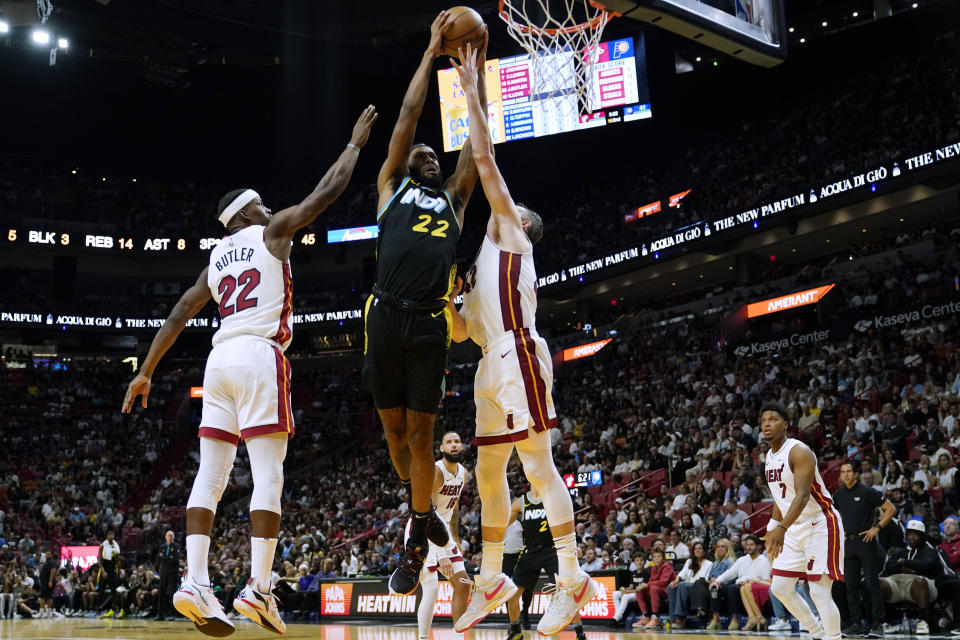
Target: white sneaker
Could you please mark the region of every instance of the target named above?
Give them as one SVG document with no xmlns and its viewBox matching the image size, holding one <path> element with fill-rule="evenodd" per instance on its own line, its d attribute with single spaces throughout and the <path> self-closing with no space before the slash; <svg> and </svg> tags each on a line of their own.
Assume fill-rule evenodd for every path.
<svg viewBox="0 0 960 640">
<path fill-rule="evenodd" d="M 929 635 L 930 632 L 928 623 L 924 620 L 919 620 L 916 625 L 916 635 Z"/>
<path fill-rule="evenodd" d="M 768 631 L 784 631 L 792 629 L 791 623 L 788 621 L 781 618 L 777 618 L 776 621 L 768 626 Z"/>
<path fill-rule="evenodd" d="M 285 632 L 286 626 L 277 608 L 275 596 L 271 593 L 262 593 L 254 587 L 254 579 L 250 578 L 246 586 L 234 600 L 233 607 L 236 611 L 262 627 L 276 633 L 281 634 Z"/>
<path fill-rule="evenodd" d="M 556 589 L 551 599 L 550 604 L 538 623 L 537 628 L 538 633 L 543 636 L 550 636 L 555 635 L 567 627 L 578 612 L 595 596 L 599 589 L 598 585 L 586 572 L 574 578 L 556 576 Z"/>
<path fill-rule="evenodd" d="M 502 604 L 507 601 L 517 592 L 517 588 L 513 581 L 503 573 L 498 573 L 489 581 L 483 582 L 479 575 L 474 579 L 469 602 L 465 611 L 455 623 L 454 628 L 457 633 L 463 633 L 474 626 Z"/>
<path fill-rule="evenodd" d="M 225 615 L 221 604 L 214 595 L 211 586 L 200 585 L 191 579 L 185 577 L 179 589 L 173 596 L 173 604 L 177 611 L 194 622 L 196 628 L 204 634 L 216 637 L 222 637 L 232 634 L 235 630 L 234 626 Z"/>
<path fill-rule="evenodd" d="M 900 633 L 901 629 L 901 625 L 897 624 L 883 623 L 883 630 L 884 634 L 895 634 Z"/>
</svg>

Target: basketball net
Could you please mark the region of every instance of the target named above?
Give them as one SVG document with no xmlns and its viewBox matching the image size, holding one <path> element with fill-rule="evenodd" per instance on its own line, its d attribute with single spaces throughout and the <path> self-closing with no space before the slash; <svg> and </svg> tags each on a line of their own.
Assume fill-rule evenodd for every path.
<svg viewBox="0 0 960 640">
<path fill-rule="evenodd" d="M 530 55 L 532 76 L 530 94 L 532 101 L 560 97 L 561 108 L 568 116 L 585 115 L 590 112 L 591 96 L 593 82 L 592 71 L 601 53 L 600 42 L 603 30 L 612 15 L 591 0 L 500 0 L 499 15 L 508 27 L 508 34 Z"/>
</svg>

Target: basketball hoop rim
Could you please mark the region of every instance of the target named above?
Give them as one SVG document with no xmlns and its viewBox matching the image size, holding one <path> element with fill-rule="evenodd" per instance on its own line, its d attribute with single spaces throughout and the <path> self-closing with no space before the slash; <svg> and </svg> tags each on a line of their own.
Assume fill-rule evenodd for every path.
<svg viewBox="0 0 960 640">
<path fill-rule="evenodd" d="M 600 11 L 593 19 L 569 27 L 557 28 L 544 28 L 521 24 L 512 19 L 509 12 L 505 10 L 506 0 L 499 0 L 498 11 L 502 20 L 520 32 L 526 34 L 555 36 L 559 34 L 570 35 L 588 30 L 592 31 L 605 24 L 612 17 L 619 17 L 623 14 L 607 11 L 604 7 L 594 0 L 588 0 L 590 5 Z"/>
</svg>

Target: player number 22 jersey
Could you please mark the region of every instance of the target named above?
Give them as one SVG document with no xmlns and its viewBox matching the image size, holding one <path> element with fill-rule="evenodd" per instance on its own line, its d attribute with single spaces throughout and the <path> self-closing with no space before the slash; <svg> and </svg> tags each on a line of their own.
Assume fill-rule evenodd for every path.
<svg viewBox="0 0 960 640">
<path fill-rule="evenodd" d="M 289 261 L 281 261 L 270 253 L 264 241 L 265 225 L 252 225 L 223 238 L 211 252 L 207 280 L 212 295 L 219 307 L 221 325 L 212 340 L 214 346 L 232 338 L 245 335 L 265 338 L 275 343 L 284 351 L 292 339 L 292 280 Z"/>
<path fill-rule="evenodd" d="M 801 441 L 789 437 L 775 454 L 772 449 L 766 453 L 765 473 L 769 488 L 776 504 L 783 516 L 787 514 L 796 495 L 795 486 L 795 477 L 789 463 L 789 453 L 795 446 L 806 447 Z M 832 496 L 827 490 L 815 462 L 814 475 L 811 490 L 811 496 L 796 522 L 803 524 L 834 510 Z"/>
</svg>

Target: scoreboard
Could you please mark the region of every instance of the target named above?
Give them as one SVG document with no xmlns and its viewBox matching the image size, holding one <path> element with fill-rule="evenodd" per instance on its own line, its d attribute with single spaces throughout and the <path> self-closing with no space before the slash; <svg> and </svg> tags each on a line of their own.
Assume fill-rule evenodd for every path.
<svg viewBox="0 0 960 640">
<path fill-rule="evenodd" d="M 627 38 L 600 43 L 592 69 L 588 95 L 588 114 L 580 115 L 577 103 L 578 98 L 573 84 L 551 83 L 551 78 L 574 77 L 570 74 L 550 74 L 549 69 L 573 68 L 574 52 L 566 50 L 540 54 L 537 67 L 543 71 L 546 84 L 539 94 L 535 80 L 532 60 L 528 54 L 487 60 L 485 72 L 488 103 L 488 124 L 494 143 L 575 131 L 651 117 L 643 35 Z M 457 71 L 451 68 L 438 71 L 439 97 L 445 152 L 462 148 L 469 134 L 468 109 Z"/>
</svg>

